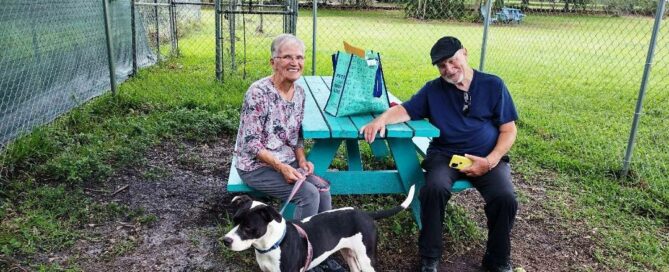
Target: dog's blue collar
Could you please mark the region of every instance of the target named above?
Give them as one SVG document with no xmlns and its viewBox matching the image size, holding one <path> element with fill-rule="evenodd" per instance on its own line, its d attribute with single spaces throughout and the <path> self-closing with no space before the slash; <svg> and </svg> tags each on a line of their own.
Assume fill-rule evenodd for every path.
<svg viewBox="0 0 669 272">
<path fill-rule="evenodd" d="M 269 248 L 265 250 L 262 250 L 254 247 L 257 252 L 261 254 L 264 254 L 273 250 L 279 247 L 285 236 L 287 231 L 287 226 L 284 230 L 282 235 L 280 239 Z"/>
</svg>

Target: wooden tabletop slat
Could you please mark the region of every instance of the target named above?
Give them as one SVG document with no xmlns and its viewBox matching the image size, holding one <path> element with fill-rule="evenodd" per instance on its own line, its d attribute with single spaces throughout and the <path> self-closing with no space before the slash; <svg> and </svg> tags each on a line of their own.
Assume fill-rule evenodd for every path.
<svg viewBox="0 0 669 272">
<path fill-rule="evenodd" d="M 322 115 L 329 126 L 330 132 L 332 138 L 358 138 L 358 133 L 357 129 L 353 123 L 349 118 L 338 118 L 324 112 Z M 328 87 L 320 77 L 309 76 L 304 78 L 320 110 L 324 111 L 325 106 L 329 97 L 330 92 Z"/>
<path fill-rule="evenodd" d="M 346 117 L 335 117 L 323 111 L 329 97 L 330 87 L 332 76 L 304 76 L 297 82 L 306 89 L 307 95 L 305 106 L 305 118 L 303 124 L 303 132 L 305 138 L 315 138 L 319 139 L 326 138 L 363 138 L 358 132 L 360 128 L 369 122 L 377 115 L 368 114 Z M 388 125 L 386 128 L 386 137 L 399 138 L 424 137 L 439 137 L 439 130 L 425 120 L 415 120 L 398 124 Z M 402 102 L 390 93 L 388 93 L 390 101 L 400 103 Z"/>
<path fill-rule="evenodd" d="M 386 125 L 386 137 L 410 138 L 414 136 L 413 129 L 402 123 L 398 124 Z M 359 130 L 360 128 L 368 123 L 380 114 L 374 114 L 376 115 L 368 114 L 364 114 L 350 117 L 352 121 L 356 126 Z M 322 79 L 329 88 L 330 87 L 332 76 L 321 76 Z M 392 96 L 389 92 L 389 98 Z M 361 139 L 364 136 L 360 135 Z"/>
<path fill-rule="evenodd" d="M 438 129 L 431 124 L 426 120 L 412 120 L 404 123 L 414 131 L 414 135 L 412 136 L 419 137 L 439 137 L 440 134 Z M 388 93 L 390 101 L 400 104 L 403 102 L 390 93 Z"/>
<path fill-rule="evenodd" d="M 320 111 L 316 102 L 313 96 L 309 90 L 309 88 L 302 76 L 297 82 L 305 91 L 305 100 L 304 119 L 302 124 L 303 134 L 304 138 L 310 139 L 311 138 L 331 138 L 330 130 Z"/>
</svg>

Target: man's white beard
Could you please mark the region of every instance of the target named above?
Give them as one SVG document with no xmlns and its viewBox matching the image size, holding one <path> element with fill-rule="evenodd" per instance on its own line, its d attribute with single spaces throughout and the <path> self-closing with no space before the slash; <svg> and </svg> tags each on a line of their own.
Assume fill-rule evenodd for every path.
<svg viewBox="0 0 669 272">
<path fill-rule="evenodd" d="M 459 78 L 455 81 L 453 81 L 446 77 L 444 77 L 444 80 L 449 83 L 455 85 L 461 83 L 464 79 L 464 73 L 461 73 Z"/>
</svg>

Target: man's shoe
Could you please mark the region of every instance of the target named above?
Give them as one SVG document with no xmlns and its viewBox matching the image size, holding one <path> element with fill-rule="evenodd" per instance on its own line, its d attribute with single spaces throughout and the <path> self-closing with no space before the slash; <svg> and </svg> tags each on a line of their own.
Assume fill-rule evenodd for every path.
<svg viewBox="0 0 669 272">
<path fill-rule="evenodd" d="M 336 261 L 333 259 L 329 258 L 319 265 L 317 266 L 321 268 L 322 268 L 323 271 L 330 272 L 347 272 L 345 268 L 343 267 Z"/>
<path fill-rule="evenodd" d="M 437 258 L 422 258 L 421 263 L 421 272 L 437 272 L 437 270 L 439 263 L 439 259 Z"/>
<path fill-rule="evenodd" d="M 513 270 L 512 265 L 509 261 L 503 264 L 494 264 L 486 259 L 485 257 L 482 262 L 482 266 L 485 271 L 496 272 L 512 272 Z"/>
</svg>

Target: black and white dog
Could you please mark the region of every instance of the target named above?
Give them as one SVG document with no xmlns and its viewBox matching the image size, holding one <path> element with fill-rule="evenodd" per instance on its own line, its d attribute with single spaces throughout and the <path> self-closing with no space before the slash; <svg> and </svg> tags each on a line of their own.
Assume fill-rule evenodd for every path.
<svg viewBox="0 0 669 272">
<path fill-rule="evenodd" d="M 389 217 L 396 214 L 409 206 L 413 198 L 415 186 L 411 186 L 407 197 L 400 206 L 377 212 L 365 212 L 348 207 L 327 211 L 300 221 L 287 221 L 273 208 L 261 202 L 254 201 L 247 196 L 236 196 L 232 201 L 238 209 L 233 218 L 235 225 L 224 237 L 224 244 L 232 250 L 240 252 L 254 246 L 256 254 L 256 259 L 262 271 L 305 271 L 318 265 L 335 252 L 340 250 L 351 271 L 373 271 L 376 263 L 377 235 L 376 226 L 374 220 Z"/>
</svg>

